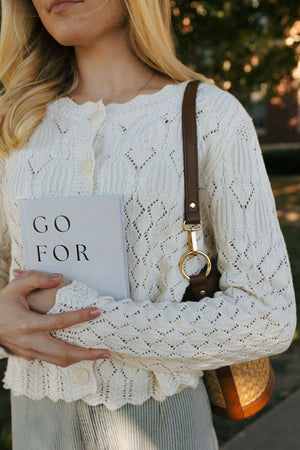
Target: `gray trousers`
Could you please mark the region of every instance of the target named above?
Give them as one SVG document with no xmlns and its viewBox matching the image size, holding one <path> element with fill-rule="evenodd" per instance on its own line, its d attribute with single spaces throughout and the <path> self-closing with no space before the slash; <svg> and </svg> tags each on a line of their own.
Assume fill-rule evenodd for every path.
<svg viewBox="0 0 300 450">
<path fill-rule="evenodd" d="M 104 405 L 90 406 L 82 401 L 67 403 L 63 401 L 53 402 L 47 398 L 36 401 L 23 396 L 17 396 L 11 395 L 13 447 L 14 450 L 149 450 L 218 450 L 218 444 L 212 423 L 210 407 L 202 378 L 197 389 L 185 389 L 179 393 L 161 402 L 150 399 L 140 406 L 126 405 L 115 411 L 110 411 Z"/>
</svg>

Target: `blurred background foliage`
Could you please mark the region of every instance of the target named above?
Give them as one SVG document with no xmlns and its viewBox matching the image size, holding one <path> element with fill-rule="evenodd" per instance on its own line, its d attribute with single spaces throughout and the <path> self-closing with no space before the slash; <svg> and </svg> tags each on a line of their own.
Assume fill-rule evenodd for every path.
<svg viewBox="0 0 300 450">
<path fill-rule="evenodd" d="M 296 70 L 300 55 L 299 26 L 298 22 L 300 9 L 299 0 L 239 0 L 225 1 L 219 0 L 203 1 L 171 0 L 173 26 L 176 39 L 178 55 L 182 61 L 206 76 L 215 80 L 218 85 L 231 92 L 246 105 L 251 92 L 263 89 L 269 97 L 279 94 L 281 80 L 294 81 L 297 75 Z"/>
</svg>

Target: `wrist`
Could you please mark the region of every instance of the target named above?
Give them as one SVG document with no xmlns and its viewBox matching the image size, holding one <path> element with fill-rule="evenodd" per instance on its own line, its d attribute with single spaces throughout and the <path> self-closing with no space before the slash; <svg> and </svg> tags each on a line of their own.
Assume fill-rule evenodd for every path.
<svg viewBox="0 0 300 450">
<path fill-rule="evenodd" d="M 62 278 L 59 284 L 51 288 L 39 289 L 32 292 L 27 296 L 27 301 L 30 309 L 41 314 L 45 314 L 54 307 L 56 301 L 56 297 L 59 290 L 64 288 L 72 282 L 63 278 Z"/>
</svg>

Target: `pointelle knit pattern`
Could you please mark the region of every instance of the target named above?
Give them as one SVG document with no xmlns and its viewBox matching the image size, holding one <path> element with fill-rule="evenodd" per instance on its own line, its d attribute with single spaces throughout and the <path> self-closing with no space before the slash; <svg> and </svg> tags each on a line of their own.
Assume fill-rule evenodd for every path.
<svg viewBox="0 0 300 450">
<path fill-rule="evenodd" d="M 51 333 L 59 339 L 82 347 L 110 349 L 111 359 L 95 361 L 83 361 L 64 369 L 38 360 L 29 361 L 7 354 L 3 348 L 2 357 L 9 356 L 4 384 L 17 395 L 24 394 L 33 399 L 40 399 L 46 396 L 55 401 L 61 399 L 69 402 L 80 399 L 92 405 L 103 403 L 112 411 L 127 403 L 138 405 L 151 397 L 162 400 L 188 386 L 195 387 L 204 370 L 283 352 L 290 345 L 295 329 L 295 299 L 286 247 L 278 224 L 275 205 L 252 120 L 241 104 L 231 94 L 204 83 L 199 85 L 197 96 L 197 113 L 200 207 L 204 227 L 198 238 L 198 248 L 213 256 L 218 252 L 218 265 L 221 273 L 220 292 L 199 302 L 180 302 L 188 283 L 179 273 L 179 259 L 188 248 L 187 233 L 181 229 L 184 218 L 184 188 L 181 119 L 181 105 L 186 82 L 175 85 L 168 85 L 155 94 L 138 96 L 126 103 L 103 105 L 102 100 L 78 105 L 68 98 L 60 98 L 49 104 L 45 116 L 21 151 L 11 153 L 8 159 L 1 158 L 1 213 L 0 274 L 2 287 L 13 278 L 12 269 L 24 268 L 17 202 L 19 198 L 83 197 L 93 195 L 122 194 L 124 204 L 126 250 L 129 269 L 130 298 L 117 301 L 110 297 L 100 295 L 88 286 L 76 280 L 58 291 L 55 305 L 49 313 L 74 310 L 89 306 L 98 306 L 103 314 L 97 319 Z M 206 262 L 192 257 L 187 268 L 187 273 L 197 273 Z"/>
</svg>

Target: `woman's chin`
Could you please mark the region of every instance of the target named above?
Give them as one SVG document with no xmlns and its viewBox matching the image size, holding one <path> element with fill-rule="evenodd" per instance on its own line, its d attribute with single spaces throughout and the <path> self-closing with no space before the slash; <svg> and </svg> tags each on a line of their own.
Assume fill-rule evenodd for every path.
<svg viewBox="0 0 300 450">
<path fill-rule="evenodd" d="M 56 33 L 51 35 L 53 36 L 53 37 L 60 45 L 65 46 L 71 46 L 84 45 L 86 40 L 86 36 L 81 38 L 79 34 L 75 32 L 73 36 L 72 33 L 68 32 L 69 33 Z"/>
<path fill-rule="evenodd" d="M 87 30 L 86 27 L 80 27 L 80 25 L 77 26 L 73 24 L 72 26 L 64 26 L 61 23 L 59 27 L 58 25 L 54 30 L 48 28 L 48 33 L 60 44 L 64 46 L 84 46 L 89 45 L 96 40 L 100 36 L 101 32 L 99 30 L 96 33 L 95 30 Z"/>
</svg>

